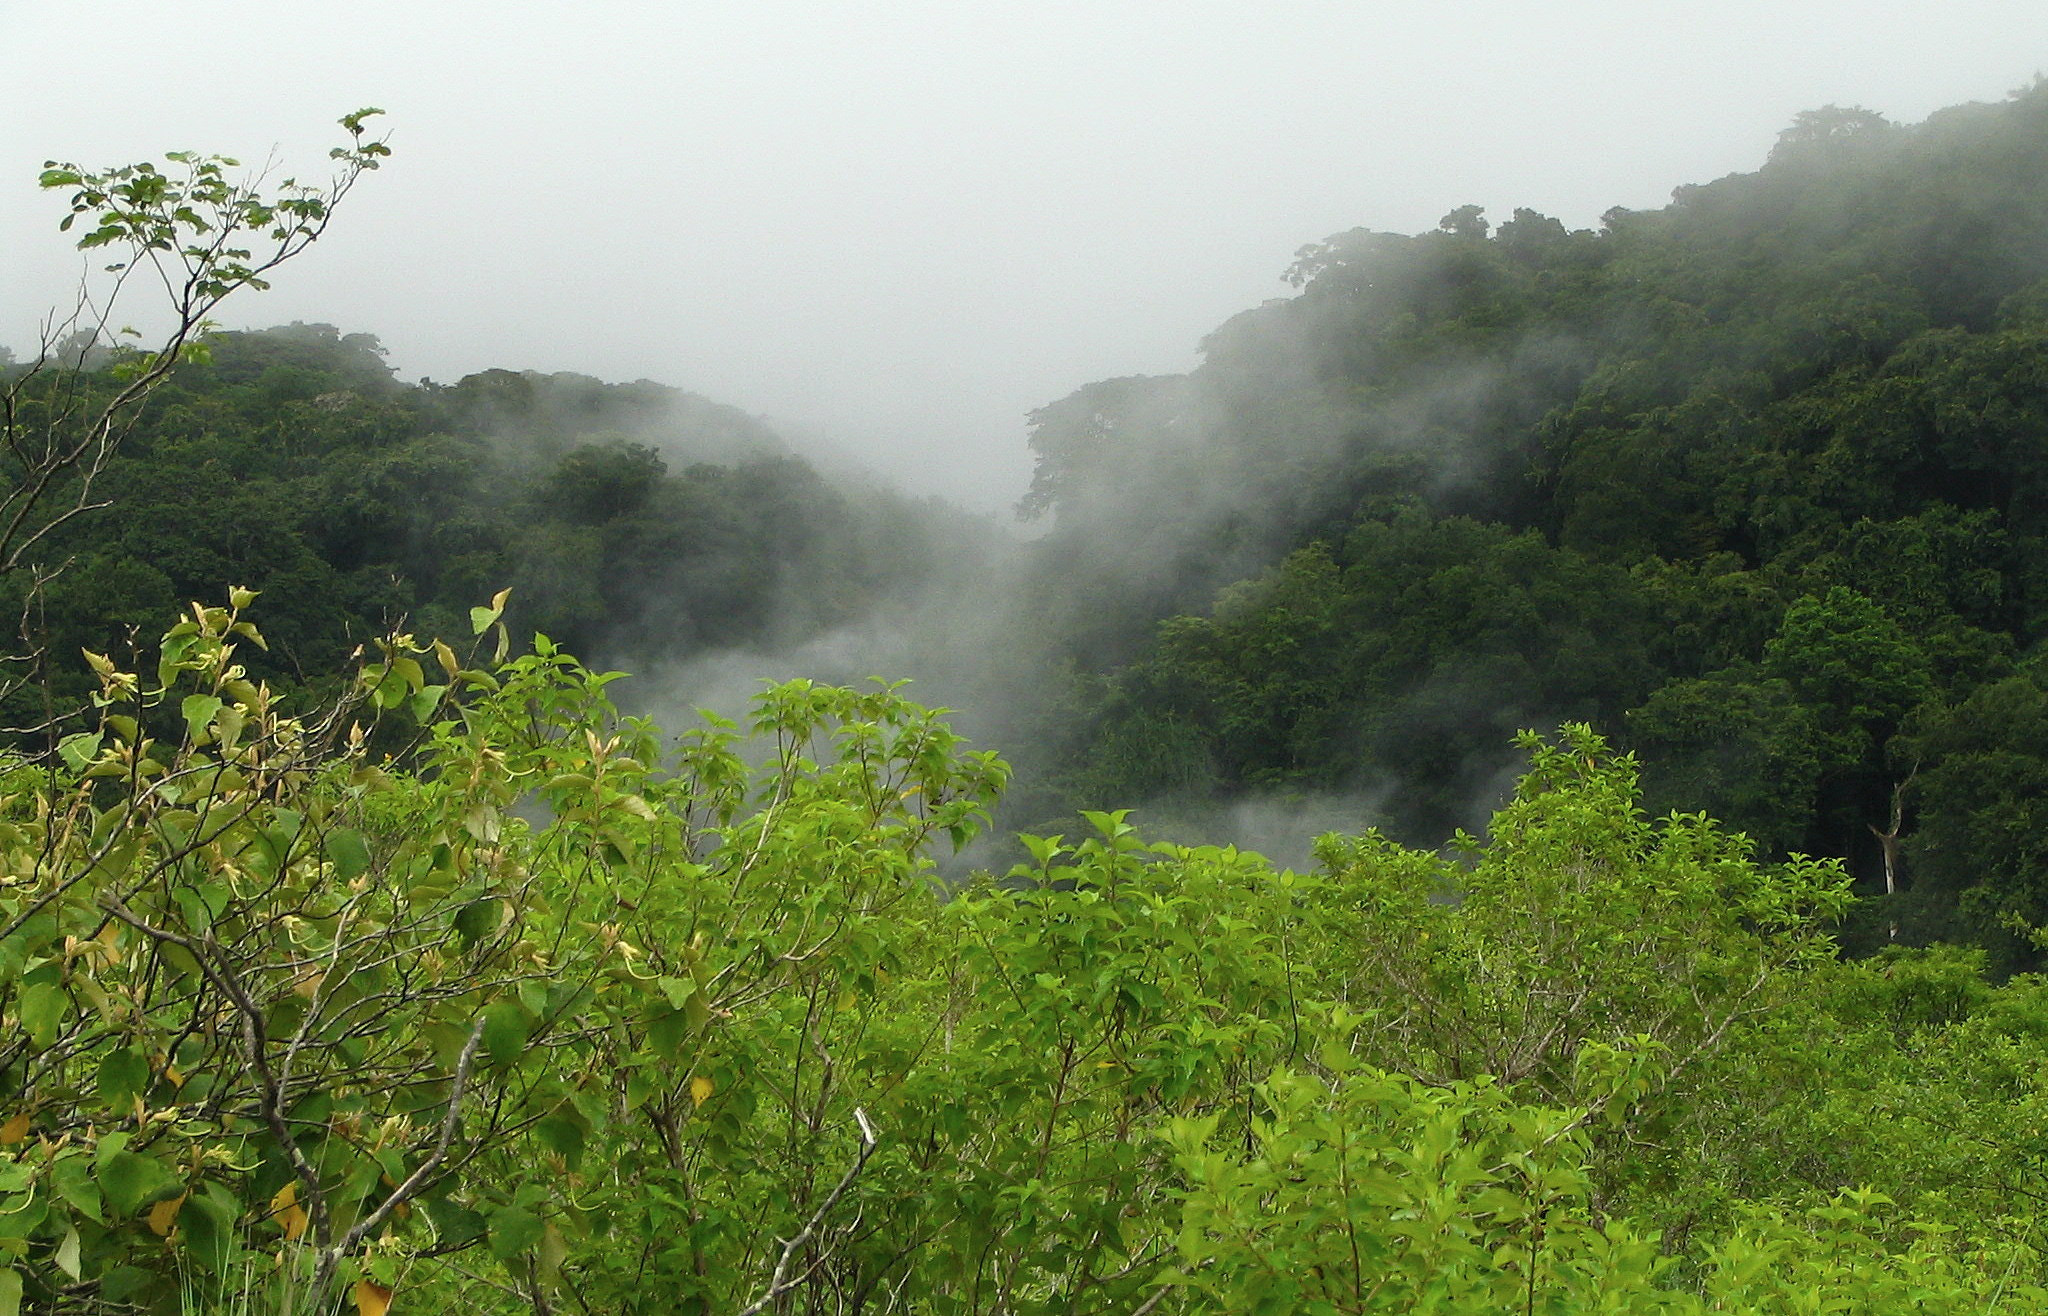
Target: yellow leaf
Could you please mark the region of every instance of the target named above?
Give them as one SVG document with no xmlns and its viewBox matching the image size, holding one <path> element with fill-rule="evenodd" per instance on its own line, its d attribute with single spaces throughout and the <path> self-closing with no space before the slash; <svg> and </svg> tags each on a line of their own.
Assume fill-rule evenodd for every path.
<svg viewBox="0 0 2048 1316">
<path fill-rule="evenodd" d="M 11 1145 L 23 1142 L 30 1128 L 31 1118 L 27 1111 L 23 1111 L 8 1119 L 4 1124 L 0 1124 L 0 1145 Z"/>
<path fill-rule="evenodd" d="M 353 1293 L 359 1316 L 385 1316 L 390 1304 L 393 1290 L 365 1278 L 356 1284 Z"/>
<path fill-rule="evenodd" d="M 182 1194 L 177 1197 L 159 1202 L 151 1208 L 147 1218 L 148 1227 L 159 1237 L 168 1236 L 184 1201 L 189 1194 Z"/>
<path fill-rule="evenodd" d="M 297 1202 L 297 1186 L 295 1182 L 290 1182 L 277 1192 L 270 1201 L 271 1219 L 282 1229 L 288 1241 L 296 1241 L 304 1232 L 309 1222 L 308 1214 Z"/>
<path fill-rule="evenodd" d="M 715 1085 L 711 1079 L 705 1076 L 699 1075 L 691 1078 L 689 1085 L 689 1089 L 695 1106 L 699 1107 L 714 1093 Z"/>
</svg>

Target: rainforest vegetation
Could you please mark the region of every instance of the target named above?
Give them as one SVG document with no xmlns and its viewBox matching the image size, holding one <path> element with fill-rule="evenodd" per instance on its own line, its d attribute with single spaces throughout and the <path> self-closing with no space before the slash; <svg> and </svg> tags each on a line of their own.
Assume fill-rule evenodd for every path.
<svg viewBox="0 0 2048 1316">
<path fill-rule="evenodd" d="M 1912 127 L 1833 107 L 1800 116 L 1759 171 L 1680 190 L 1663 211 L 1609 213 L 1596 233 L 1522 210 L 1496 228 L 1468 207 L 1420 237 L 1355 231 L 1304 249 L 1291 273 L 1301 293 L 1245 313 L 1216 331 L 1193 375 L 1095 383 L 1034 415 L 1038 475 L 1025 509 L 1056 514 L 1045 596 L 1077 663 L 1107 679 L 1060 762 L 1066 785 L 1088 803 L 1214 799 L 1253 789 L 1369 792 L 1388 831 L 1418 844 L 1484 821 L 1515 729 L 1583 718 L 1639 755 L 1650 810 L 1703 810 L 1750 835 L 1764 854 L 1840 857 L 1866 898 L 1855 936 L 1970 942 L 2008 969 L 2037 963 L 2025 930 L 2048 920 L 2044 871 L 2048 602 L 2048 93 L 2037 88 L 2001 104 L 1960 106 Z M 1112 536 L 1126 552 L 1092 557 L 1090 544 Z"/>
<path fill-rule="evenodd" d="M 188 602 L 235 580 L 265 591 L 269 653 L 252 656 L 252 672 L 295 686 L 318 685 L 346 671 L 353 648 L 400 623 L 426 634 L 464 635 L 468 607 L 511 586 L 521 627 L 626 663 L 685 657 L 708 647 L 776 646 L 861 615 L 933 573 L 933 552 L 969 520 L 886 491 L 831 484 L 760 422 L 737 410 L 651 383 L 607 384 L 584 376 L 487 371 L 450 385 L 397 383 L 374 337 L 300 324 L 258 333 L 219 332 L 158 390 L 95 484 L 107 512 L 60 527 L 48 551 L 69 565 L 37 590 L 37 635 L 54 655 L 119 651 Z M 111 369 L 84 381 L 52 377 L 40 389 L 116 390 L 123 382 Z M 56 677 L 70 694 L 83 691 L 67 657 Z M 14 581 L 14 616 L 30 581 Z"/>
<path fill-rule="evenodd" d="M 1800 116 L 1764 165 L 1580 232 L 1526 210 L 1495 226 L 1469 206 L 1421 236 L 1350 232 L 1300 252 L 1293 295 L 1226 323 L 1188 376 L 1103 380 L 1032 415 L 1037 474 L 1001 597 L 945 598 L 962 565 L 998 557 L 973 518 L 820 471 L 743 412 L 658 386 L 491 370 L 448 385 L 399 382 L 372 337 L 321 326 L 206 334 L 211 307 L 300 253 L 385 151 L 353 114 L 332 187 L 259 196 L 209 156 L 102 172 L 52 165 L 92 248 L 194 268 L 170 338 L 148 351 L 106 346 L 95 324 L 7 367 L 0 590 L 21 631 L 0 674 L 11 748 L 0 768 L 0 1312 L 1033 1313 L 2048 1311 L 2048 980 L 2036 975 L 2048 910 L 2048 575 L 2048 88 L 1906 125 L 1836 107 Z M 1017 736 L 982 749 L 899 684 L 774 680 L 742 716 L 659 725 L 616 708 L 620 667 L 801 645 L 914 595 L 978 617 L 1032 701 L 980 718 Z M 1373 825 L 1323 837 L 1297 869 L 1195 837 L 1234 799 L 1369 799 Z"/>
</svg>

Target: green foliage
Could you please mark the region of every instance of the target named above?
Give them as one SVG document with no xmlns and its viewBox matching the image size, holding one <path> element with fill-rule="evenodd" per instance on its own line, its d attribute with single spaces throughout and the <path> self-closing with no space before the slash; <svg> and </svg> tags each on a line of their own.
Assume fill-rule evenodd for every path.
<svg viewBox="0 0 2048 1316">
<path fill-rule="evenodd" d="M 272 195 L 263 194 L 257 183 L 233 180 L 227 172 L 240 162 L 224 156 L 177 151 L 167 153 L 168 171 L 147 162 L 94 171 L 72 163 L 46 162 L 38 184 L 47 190 L 73 189 L 61 229 L 68 231 L 83 217 L 87 231 L 76 242 L 84 251 L 109 247 L 126 251 L 126 258 L 107 267 L 110 272 L 123 272 L 132 261 L 145 261 L 163 270 L 166 258 L 192 281 L 185 294 L 200 314 L 240 287 L 267 288 L 262 275 L 321 235 L 333 207 L 359 173 L 376 170 L 391 151 L 380 139 L 364 140 L 366 120 L 383 112 L 372 107 L 347 114 L 339 122 L 353 142 L 329 153 L 344 171 L 339 184 L 313 187 L 286 178 Z M 261 256 L 239 243 L 258 240 L 271 245 Z"/>
<path fill-rule="evenodd" d="M 2048 763 L 2041 750 L 2048 732 L 2048 694 L 2033 675 L 2018 675 L 1977 687 L 1956 705 L 1923 710 L 1899 750 L 1921 766 L 1911 785 L 1920 823 L 1906 850 L 1918 882 L 1905 911 L 1919 936 L 1962 937 L 1988 944 L 1999 953 L 2003 967 L 2017 967 L 2030 957 L 2024 931 L 2048 922 L 2048 887 L 2043 884 L 2047 820 L 2040 815 L 2048 790 Z"/>
<path fill-rule="evenodd" d="M 2003 1301 L 2030 1308 L 2048 1298 L 2048 1289 L 2013 1283 L 1999 1262 L 2018 1255 L 2001 1250 L 1961 1257 L 1944 1243 L 1940 1226 L 1905 1225 L 1922 1236 L 1902 1248 L 1887 1236 L 1903 1223 L 1882 1194 L 1854 1191 L 1801 1211 L 1756 1207 L 1698 1259 L 1696 1280 L 1681 1284 L 1656 1235 L 1596 1210 L 1585 1141 L 1573 1112 L 1521 1105 L 1491 1083 L 1433 1088 L 1349 1062 L 1331 1085 L 1282 1071 L 1260 1088 L 1271 1114 L 1255 1121 L 1252 1153 L 1216 1147 L 1207 1121 L 1176 1120 L 1169 1135 L 1191 1184 L 1177 1249 L 1186 1269 L 1174 1276 L 1215 1310 L 1246 1313 L 1327 1312 L 1791 1313 L 1818 1310 L 1875 1314 L 1903 1310 L 1976 1313 Z"/>
<path fill-rule="evenodd" d="M 1808 713 L 1788 683 L 1749 668 L 1727 667 L 1702 678 L 1670 681 L 1628 715 L 1629 737 L 1645 759 L 1646 795 L 1666 808 L 1695 807 L 1743 830 L 1768 852 L 1786 853 L 1800 848 L 1814 807 L 1822 767 Z"/>
<path fill-rule="evenodd" d="M 9 585 L 91 669 L 72 686 L 91 711 L 0 766 L 0 1308 L 97 1315 L 184 1309 L 700 1312 L 1845 1312 L 2043 1310 L 2048 988 L 2023 970 L 2048 913 L 2040 882 L 2042 522 L 2039 227 L 2048 99 L 2039 91 L 1905 130 L 1859 110 L 1803 115 L 1764 167 L 1580 234 L 1527 210 L 1495 229 L 1471 206 L 1420 237 L 1348 233 L 1300 254 L 1297 296 L 1225 324 L 1189 378 L 1108 380 L 1033 414 L 1040 579 L 1062 590 L 1032 626 L 1066 649 L 1087 714 L 1060 785 L 1087 805 L 1154 793 L 1192 806 L 1244 787 L 1385 789 L 1390 830 L 1323 838 L 1309 874 L 1232 849 L 1147 840 L 1124 809 L 1088 809 L 1075 836 L 1023 834 L 1013 868 L 942 885 L 936 851 L 972 844 L 1011 774 L 893 686 L 768 685 L 742 725 L 710 716 L 671 742 L 535 625 L 649 656 L 815 633 L 961 545 L 893 500 L 836 493 L 743 417 L 650 387 L 490 371 L 449 386 L 395 384 L 374 340 L 316 326 L 234 337 L 169 383 L 170 355 L 15 372 L 12 401 L 116 416 L 144 376 L 158 406 L 85 468 L 125 516 L 89 529 L 84 501 L 34 533 L 73 570 Z M 52 168 L 98 245 L 196 263 L 216 299 L 268 268 L 230 235 L 256 229 L 288 254 L 325 224 L 332 193 L 256 197 L 209 157 L 174 157 L 184 174 Z M 1865 935 L 1985 944 L 1836 959 L 1854 868 L 1872 885 L 1905 885 L 1862 920 Z M 239 577 L 279 604 L 259 634 L 248 588 L 191 612 L 149 653 L 128 634 L 180 594 Z M 1563 720 L 1497 810 L 1508 730 Z M 1589 722 L 1625 728 L 1638 759 L 1614 753 Z M 407 610 L 414 628 L 344 654 Z"/>
<path fill-rule="evenodd" d="M 515 629 L 546 632 L 578 650 L 643 664 L 679 661 L 711 648 L 768 648 L 805 639 L 924 584 L 940 560 L 973 556 L 969 525 L 888 493 L 832 487 L 751 417 L 654 385 L 604 385 L 588 378 L 486 372 L 450 386 L 396 383 L 374 337 L 304 324 L 256 333 L 215 333 L 209 363 L 187 365 L 168 379 L 96 479 L 97 494 L 121 512 L 81 515 L 52 532 L 45 547 L 73 564 L 40 586 L 38 644 L 51 652 L 127 652 L 134 629 L 231 579 L 264 590 L 270 652 L 246 660 L 280 689 L 332 689 L 363 639 L 395 626 L 459 641 L 468 604 L 512 583 Z M 104 372 L 49 372 L 28 383 L 29 390 L 99 397 L 117 386 Z M 37 721 L 38 695 L 23 690 L 7 705 L 18 726 Z M 18 613 L 34 581 L 0 579 L 0 598 Z"/>
<path fill-rule="evenodd" d="M 1634 764 L 1616 759 L 1589 729 L 1574 726 L 1556 746 L 1525 737 L 1532 768 L 1481 843 L 1461 836 L 1461 854 L 1434 856 L 1403 849 L 1372 833 L 1356 839 L 1325 838 L 1318 850 L 1337 898 L 1321 919 L 1352 954 L 1342 971 L 1350 1000 L 1370 1008 L 1376 1061 L 1446 1083 L 1492 1075 L 1562 1105 L 1584 1104 L 1582 1050 L 1589 1043 L 1653 1048 L 1664 1059 L 1651 1084 L 1673 1082 L 1721 1045 L 1738 1021 L 1769 1012 L 1787 976 L 1830 958 L 1834 946 L 1825 931 L 1849 903 L 1838 869 L 1806 860 L 1767 869 L 1751 862 L 1751 843 L 1698 815 L 1673 814 L 1654 825 L 1640 814 Z"/>
<path fill-rule="evenodd" d="M 1918 645 L 1868 599 L 1847 587 L 1836 586 L 1823 598 L 1805 598 L 1788 607 L 1779 633 L 1764 646 L 1764 670 L 1789 685 L 1804 704 L 1820 714 L 1819 740 L 1826 765 L 1840 768 L 1861 765 L 1896 732 L 1906 715 L 1934 693 L 1928 661 Z"/>
<path fill-rule="evenodd" d="M 72 309 L 52 312 L 32 360 L 0 381 L 0 577 L 27 576 L 30 595 L 63 569 L 48 559 L 68 523 L 106 504 L 95 500 L 95 485 L 113 461 L 144 405 L 181 363 L 205 360 L 212 312 L 242 288 L 265 289 L 267 275 L 300 255 L 325 231 L 335 208 L 365 174 L 378 168 L 391 151 L 380 139 L 365 140 L 364 120 L 382 112 L 365 108 L 339 120 L 351 142 L 330 152 L 335 175 L 322 186 L 287 179 L 266 193 L 264 178 L 231 179 L 235 160 L 173 151 L 164 171 L 147 162 L 92 171 L 72 163 L 47 162 L 39 181 L 43 189 L 73 189 L 62 230 L 84 218 L 87 231 L 76 245 L 122 257 L 105 267 L 106 284 L 84 283 Z M 109 351 L 114 312 L 131 277 L 141 271 L 164 292 L 169 327 L 154 348 Z M 92 386 L 78 378 L 89 370 L 101 376 Z M 138 331 L 122 328 L 119 335 L 140 339 Z M 23 682 L 0 682 L 7 693 Z"/>
<path fill-rule="evenodd" d="M 2003 680 L 2044 641 L 2044 538 L 2041 224 L 2048 221 L 2048 89 L 2033 85 L 1998 105 L 1962 106 L 1910 127 L 1837 106 L 1799 117 L 1761 170 L 1678 190 L 1668 208 L 1610 212 L 1599 231 L 1577 231 L 1527 210 L 1494 229 L 1469 205 L 1417 236 L 1353 231 L 1303 249 L 1289 276 L 1301 293 L 1235 317 L 1206 341 L 1204 363 L 1188 375 L 1101 381 L 1033 414 L 1039 470 L 1028 508 L 1055 518 L 1030 616 L 1050 615 L 1087 724 L 1049 766 L 1069 801 L 1084 805 L 1320 788 L 1370 795 L 1390 832 L 1411 841 L 1477 822 L 1498 799 L 1499 747 L 1516 727 L 1586 718 L 1636 749 L 1658 807 L 1707 809 L 1750 832 L 1771 856 L 1810 852 L 1845 860 L 1866 892 L 1901 891 L 1873 935 L 1952 936 L 1999 948 L 2004 968 L 2035 962 L 2001 920 L 2036 920 L 2024 842 L 1979 844 L 1961 861 L 1965 808 L 1904 739 Z M 1091 569 L 1087 545 L 1118 546 Z M 2017 813 L 1993 833 L 2021 836 Z"/>
<path fill-rule="evenodd" d="M 1273 786 L 1351 787 L 1398 781 L 1390 805 L 1405 838 L 1431 835 L 1480 820 L 1496 800 L 1485 795 L 1486 779 L 1510 764 L 1500 748 L 1526 722 L 1617 715 L 1644 680 L 1627 640 L 1647 622 L 1642 601 L 1627 575 L 1522 535 L 1461 519 L 1433 520 L 1412 509 L 1388 522 L 1361 524 L 1337 552 L 1320 543 L 1299 551 L 1270 573 L 1225 592 L 1211 617 L 1174 619 L 1162 626 L 1154 654 L 1120 674 L 1077 793 L 1098 804 L 1210 779 Z M 1114 752 L 1119 743 L 1146 743 L 1143 759 Z"/>
<path fill-rule="evenodd" d="M 123 1301 L 144 1291 L 242 1282 L 242 1250 L 294 1243 L 275 1301 L 313 1311 L 338 1282 L 394 1278 L 375 1241 L 406 1215 L 424 1211 L 428 1238 L 460 1238 L 478 1219 L 501 1261 L 549 1246 L 538 1208 L 557 1198 L 506 1174 L 507 1193 L 452 1194 L 464 1168 L 532 1130 L 559 1150 L 643 1103 L 644 1027 L 672 1047 L 832 942 L 831 928 L 920 889 L 920 850 L 934 833 L 967 839 L 1002 772 L 987 756 L 957 757 L 951 733 L 886 690 L 863 694 L 795 684 L 764 695 L 755 724 L 779 754 L 757 779 L 721 728 L 698 735 L 660 778 L 650 731 L 611 719 L 602 686 L 544 639 L 493 669 L 463 669 L 447 646 L 390 641 L 362 673 L 358 695 L 313 723 L 287 716 L 236 660 L 238 644 L 262 639 L 239 611 L 254 595 L 238 590 L 230 608 L 198 608 L 166 637 L 153 678 L 97 657 L 99 725 L 64 742 L 63 769 L 15 768 L 5 834 L 10 872 L 0 902 L 0 1000 L 15 1020 L 0 1058 L 17 1159 L 10 1220 L 20 1247 L 73 1238 L 68 1279 L 31 1272 L 41 1302 L 72 1290 Z M 358 713 L 406 713 L 426 726 L 409 772 L 375 764 Z M 718 930 L 733 909 L 757 911 L 744 940 Z M 178 732 L 160 740 L 148 728 L 172 707 Z M 502 600 L 480 614 L 478 630 L 499 630 Z M 512 811 L 526 797 L 547 819 L 530 825 Z M 695 869 L 694 891 L 667 882 Z"/>
<path fill-rule="evenodd" d="M 97 719 L 52 761 L 8 770 L 0 916 L 0 1270 L 37 1310 L 81 1313 L 246 1305 L 277 1311 L 381 1310 L 388 1301 L 469 1311 L 823 1309 L 942 1312 L 1674 1310 L 1979 1310 L 1995 1294 L 2034 1304 L 2042 1263 L 1998 1228 L 2032 1219 L 2019 1193 L 1944 1193 L 1937 1145 L 1886 1169 L 1903 1129 L 1838 1126 L 1836 1072 L 1866 1046 L 1992 1149 L 1968 1152 L 1986 1183 L 2025 1167 L 2048 1011 L 2024 983 L 1991 990 L 1967 957 L 1833 968 L 1827 927 L 1847 898 L 1830 864 L 1756 865 L 1746 841 L 1697 816 L 1644 819 L 1632 768 L 1583 727 L 1524 744 L 1531 768 L 1484 842 L 1462 837 L 1454 854 L 1405 850 L 1378 836 L 1325 842 L 1321 872 L 1297 875 L 1235 850 L 1147 842 L 1122 812 L 1088 813 L 1081 838 L 1023 836 L 1027 862 L 950 894 L 936 883 L 931 847 L 972 841 L 1008 772 L 889 686 L 856 691 L 797 681 L 764 689 L 744 729 L 712 718 L 674 743 L 611 708 L 608 686 L 543 637 L 512 656 L 503 595 L 472 616 L 483 661 L 401 636 L 380 643 L 339 705 L 296 717 L 243 671 L 250 590 L 193 610 L 140 672 L 94 655 Z M 1911 1206 L 1814 1176 L 1757 1184 L 1754 1165 L 1708 1149 L 1831 1129 L 1835 1154 Z M 1658 1232 L 1698 1184 L 1717 1206 L 1670 1238 Z M 401 759 L 375 751 L 377 720 L 415 727 Z"/>
</svg>

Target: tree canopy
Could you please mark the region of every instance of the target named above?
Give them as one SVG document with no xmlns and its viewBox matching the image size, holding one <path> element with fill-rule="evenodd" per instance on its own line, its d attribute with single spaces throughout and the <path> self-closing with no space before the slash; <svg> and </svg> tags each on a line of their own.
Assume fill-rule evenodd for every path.
<svg viewBox="0 0 2048 1316">
<path fill-rule="evenodd" d="M 1415 237 L 1355 230 L 1303 249 L 1290 274 L 1300 294 L 1242 314 L 1206 340 L 1204 364 L 1187 376 L 1105 381 L 1036 414 L 1034 508 L 1054 515 L 1039 606 L 1065 618 L 1066 653 L 1092 679 L 1090 723 L 1048 767 L 1079 805 L 1336 789 L 1373 795 L 1385 826 L 1416 840 L 1483 815 L 1512 729 L 1587 717 L 1639 751 L 1658 806 L 1712 809 L 1771 848 L 1842 857 L 1868 893 L 1900 885 L 1920 924 L 1995 948 L 2007 966 L 2034 961 L 2001 920 L 2048 921 L 2000 862 L 1952 863 L 1969 807 L 1944 792 L 1942 726 L 2026 669 L 2043 640 L 2043 382 L 2048 89 L 2033 87 L 1999 104 L 1955 107 L 1912 127 L 1838 107 L 1801 115 L 1760 170 L 1678 190 L 1663 210 L 1610 212 L 1599 231 L 1574 231 L 1527 209 L 1493 229 L 1473 206 Z M 1125 754 L 1152 724 L 1173 754 Z"/>
</svg>

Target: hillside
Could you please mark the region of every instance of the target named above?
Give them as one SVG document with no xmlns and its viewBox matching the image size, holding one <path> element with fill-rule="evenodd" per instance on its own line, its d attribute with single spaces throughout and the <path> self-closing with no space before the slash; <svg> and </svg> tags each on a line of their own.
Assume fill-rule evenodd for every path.
<svg viewBox="0 0 2048 1316">
<path fill-rule="evenodd" d="M 2048 1113 L 2048 885 L 2038 861 L 2048 806 L 2048 87 L 1902 128 L 1859 110 L 1803 115 L 1764 166 L 1580 233 L 1524 210 L 1496 228 L 1469 206 L 1426 235 L 1345 234 L 1300 253 L 1296 293 L 1231 320 L 1186 377 L 1105 379 L 1034 413 L 1036 540 L 817 470 L 744 412 L 662 386 L 493 369 L 448 385 L 398 380 L 373 337 L 305 323 L 142 356 L 76 340 L 60 358 L 7 366 L 0 586 L 23 631 L 0 651 L 10 739 L 0 754 L 0 1316 L 760 1313 L 1203 1316 L 1213 1313 L 2014 1313 L 2048 1311 L 2043 1129 Z M 111 223 L 132 248 L 199 227 L 137 166 Z M 753 694 L 732 716 L 629 716 L 701 696 L 723 672 Z M 1328 830 L 1293 868 L 1225 840 L 1299 837 Z M 573 654 L 654 673 L 639 701 Z"/>
<path fill-rule="evenodd" d="M 1054 516 L 1045 580 L 1075 664 L 1110 678 L 1063 764 L 1069 799 L 1090 804 L 1145 799 L 1183 817 L 1245 793 L 1358 792 L 1394 833 L 1418 841 L 1481 822 L 1500 796 L 1514 729 L 1586 718 L 1640 754 L 1652 810 L 1704 810 L 1748 831 L 1765 850 L 1846 857 L 1865 895 L 1901 892 L 1871 925 L 1993 944 L 2016 963 L 2031 953 L 2004 925 L 2048 921 L 2041 867 L 2048 677 L 2036 662 L 2048 615 L 2048 88 L 1957 108 L 1910 127 L 1834 107 L 1800 116 L 1759 171 L 1679 189 L 1661 211 L 1610 211 L 1599 231 L 1575 231 L 1525 209 L 1495 227 L 1469 206 L 1417 237 L 1354 230 L 1302 250 L 1291 274 L 1300 293 L 1241 314 L 1214 333 L 1190 376 L 1102 381 L 1034 414 L 1037 477 L 1024 510 Z"/>
<path fill-rule="evenodd" d="M 373 336 L 296 324 L 267 332 L 216 334 L 205 364 L 185 366 L 155 395 L 94 490 L 109 507 L 71 521 L 46 552 L 69 565 L 44 587 L 36 610 L 40 641 L 63 665 L 82 648 L 121 654 L 185 604 L 234 581 L 264 593 L 269 652 L 250 656 L 254 671 L 296 687 L 335 680 L 355 647 L 399 624 L 422 635 L 467 636 L 469 608 L 510 586 L 512 626 L 635 668 L 716 648 L 776 648 L 866 614 L 883 598 L 930 574 L 933 556 L 963 536 L 965 519 L 881 490 L 830 482 L 755 417 L 691 394 L 647 382 L 614 385 L 578 375 L 489 370 L 448 385 L 398 382 Z M 89 375 L 53 374 L 38 383 L 49 391 L 115 388 L 119 375 L 110 361 Z M 4 606 L 14 607 L 27 582 L 16 578 Z"/>
</svg>

